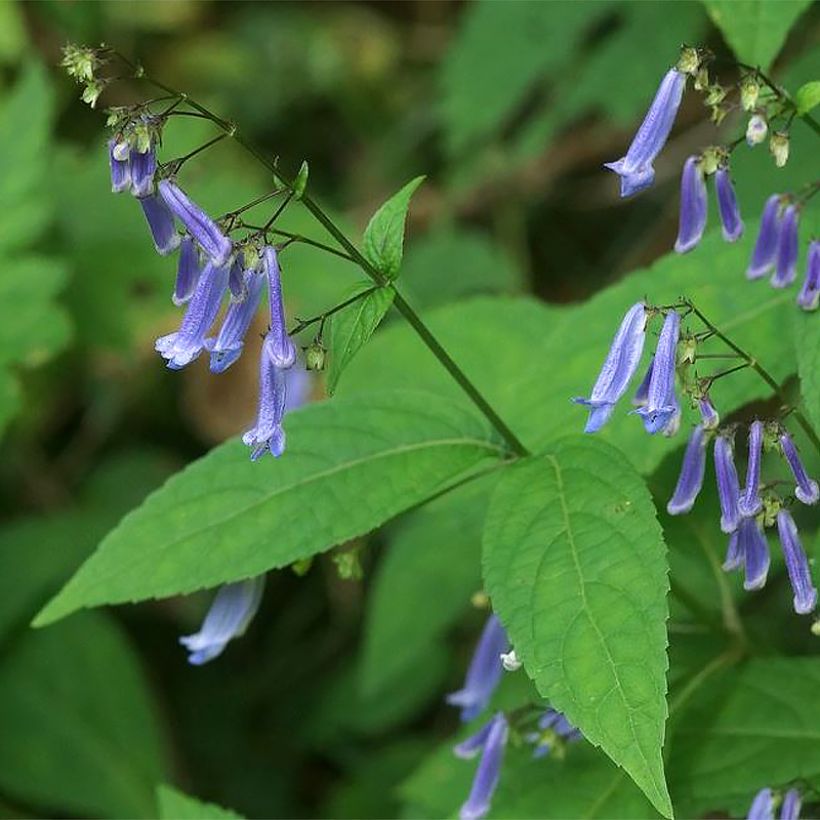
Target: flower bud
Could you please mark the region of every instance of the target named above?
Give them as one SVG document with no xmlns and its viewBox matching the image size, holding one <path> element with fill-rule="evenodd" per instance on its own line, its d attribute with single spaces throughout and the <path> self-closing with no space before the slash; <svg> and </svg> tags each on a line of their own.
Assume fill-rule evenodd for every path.
<svg viewBox="0 0 820 820">
<path fill-rule="evenodd" d="M 104 89 L 106 83 L 103 80 L 93 79 L 88 81 L 82 93 L 81 97 L 82 101 L 88 104 L 91 108 L 95 108 L 99 97 Z"/>
<path fill-rule="evenodd" d="M 307 370 L 320 371 L 325 368 L 326 360 L 326 349 L 321 340 L 317 338 L 305 349 L 305 365 Z"/>
<path fill-rule="evenodd" d="M 93 80 L 96 68 L 101 64 L 94 49 L 68 44 L 63 49 L 63 58 L 61 64 L 69 75 L 73 77 L 79 82 L 89 82 Z"/>
<path fill-rule="evenodd" d="M 695 76 L 694 85 L 695 90 L 699 91 L 703 91 L 707 89 L 709 85 L 709 78 L 708 69 L 704 66 L 700 68 Z"/>
<path fill-rule="evenodd" d="M 757 104 L 760 90 L 759 82 L 751 75 L 745 75 L 741 81 L 740 86 L 740 95 L 742 108 L 746 111 L 753 111 Z"/>
<path fill-rule="evenodd" d="M 677 65 L 677 69 L 681 72 L 686 74 L 695 75 L 698 71 L 700 63 L 700 58 L 696 48 L 684 45 L 681 49 L 680 56 Z"/>
<path fill-rule="evenodd" d="M 722 86 L 718 83 L 716 83 L 708 87 L 704 105 L 711 106 L 716 106 L 722 102 L 727 95 L 727 89 Z"/>
<path fill-rule="evenodd" d="M 769 148 L 770 152 L 774 158 L 775 164 L 778 168 L 784 167 L 788 160 L 789 156 L 789 135 L 785 132 L 773 132 L 770 139 Z"/>
<path fill-rule="evenodd" d="M 762 142 L 766 137 L 768 129 L 767 123 L 764 117 L 759 114 L 754 114 L 749 120 L 747 127 L 745 136 L 747 144 L 752 147 Z"/>
<path fill-rule="evenodd" d="M 304 160 L 301 165 L 294 181 L 292 190 L 295 199 L 300 200 L 304 193 L 308 181 L 309 171 L 308 161 Z"/>
</svg>

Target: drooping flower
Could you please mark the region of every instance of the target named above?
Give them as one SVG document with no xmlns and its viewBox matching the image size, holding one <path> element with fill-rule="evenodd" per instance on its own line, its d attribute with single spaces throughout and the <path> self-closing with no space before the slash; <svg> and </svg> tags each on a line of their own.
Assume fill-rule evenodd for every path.
<svg viewBox="0 0 820 820">
<path fill-rule="evenodd" d="M 218 314 L 223 296 L 227 288 L 228 266 L 218 267 L 209 262 L 203 270 L 190 301 L 178 331 L 159 338 L 155 344 L 155 348 L 168 362 L 168 367 L 172 369 L 180 369 L 198 357 L 204 347 L 205 338 Z"/>
<path fill-rule="evenodd" d="M 243 264 L 242 253 L 236 255 L 230 269 L 228 285 L 231 295 L 232 302 L 243 302 L 247 294 L 245 288 L 246 282 L 244 274 L 245 274 Z"/>
<path fill-rule="evenodd" d="M 769 788 L 763 788 L 755 796 L 748 813 L 748 820 L 774 820 L 774 802 L 772 790 Z"/>
<path fill-rule="evenodd" d="M 614 338 L 604 363 L 588 399 L 580 397 L 573 398 L 573 402 L 590 407 L 590 411 L 585 429 L 587 433 L 597 432 L 609 419 L 617 402 L 626 391 L 639 364 L 645 339 L 646 311 L 644 304 L 640 302 L 632 306 L 624 317 Z"/>
<path fill-rule="evenodd" d="M 780 442 L 783 454 L 796 481 L 795 495 L 798 500 L 807 505 L 815 505 L 820 499 L 820 487 L 817 482 L 809 477 L 801 460 L 797 449 L 790 435 L 784 432 L 780 437 Z"/>
<path fill-rule="evenodd" d="M 805 279 L 797 300 L 798 306 L 807 311 L 817 310 L 820 305 L 820 241 L 815 240 L 810 243 Z"/>
<path fill-rule="evenodd" d="M 788 160 L 790 151 L 790 139 L 787 132 L 780 131 L 778 132 L 773 132 L 770 139 L 769 149 L 774 159 L 776 167 L 780 168 L 784 167 Z"/>
<path fill-rule="evenodd" d="M 213 264 L 220 267 L 226 265 L 231 255 L 233 247 L 231 240 L 225 236 L 214 221 L 197 205 L 172 180 L 164 179 L 159 184 L 160 194 L 172 212 L 182 223 Z"/>
<path fill-rule="evenodd" d="M 743 565 L 744 557 L 740 545 L 738 531 L 736 530 L 730 534 L 727 551 L 722 568 L 726 571 L 734 571 Z"/>
<path fill-rule="evenodd" d="M 709 396 L 706 395 L 699 399 L 698 404 L 701 417 L 701 422 L 705 430 L 715 430 L 719 425 L 720 421 L 720 417 Z"/>
<path fill-rule="evenodd" d="M 534 744 L 533 758 L 542 758 L 550 753 L 555 742 L 556 738 L 569 743 L 579 740 L 583 737 L 582 733 L 569 722 L 565 715 L 551 708 L 547 708 L 538 721 L 538 732 L 527 733 L 525 740 Z"/>
<path fill-rule="evenodd" d="M 646 430 L 650 435 L 664 430 L 680 409 L 675 394 L 676 353 L 680 329 L 680 318 L 677 312 L 673 310 L 667 313 L 658 340 L 655 352 L 646 405 L 633 411 L 641 416 Z"/>
<path fill-rule="evenodd" d="M 180 306 L 190 301 L 200 277 L 201 271 L 197 250 L 191 238 L 186 235 L 180 243 L 180 253 L 177 273 L 172 300 L 175 305 Z"/>
<path fill-rule="evenodd" d="M 226 584 L 219 589 L 210 607 L 199 632 L 179 639 L 189 652 L 189 664 L 201 665 L 219 656 L 231 640 L 243 634 L 259 608 L 264 587 L 265 576 L 261 575 L 244 581 Z"/>
<path fill-rule="evenodd" d="M 461 808 L 459 814 L 460 820 L 478 820 L 486 816 L 490 808 L 493 795 L 499 780 L 503 758 L 509 732 L 508 722 L 504 714 L 499 712 L 491 720 L 484 729 L 480 730 L 481 740 L 473 743 L 474 750 L 482 749 L 482 753 L 468 798 Z"/>
<path fill-rule="evenodd" d="M 296 358 L 296 349 L 286 330 L 286 322 L 281 282 L 281 275 L 276 250 L 271 246 L 265 246 L 262 255 L 262 269 L 267 278 L 268 284 L 270 319 L 270 328 L 266 342 L 271 360 L 274 365 L 281 368 L 288 368 L 293 364 Z"/>
<path fill-rule="evenodd" d="M 154 181 L 157 166 L 155 149 L 152 144 L 146 151 L 142 152 L 135 149 L 130 151 L 129 160 L 131 183 L 131 189 L 134 196 L 140 198 L 153 195 L 155 190 Z"/>
<path fill-rule="evenodd" d="M 739 493 L 739 482 L 734 462 L 732 441 L 728 434 L 720 434 L 715 438 L 714 451 L 714 460 L 718 492 L 721 509 L 721 518 L 720 525 L 722 532 L 731 533 L 737 529 L 740 519 L 740 515 L 738 507 Z"/>
<path fill-rule="evenodd" d="M 764 430 L 764 424 L 756 419 L 750 426 L 749 430 L 747 471 L 745 488 L 741 494 L 738 503 L 738 508 L 741 515 L 746 517 L 753 516 L 760 512 L 763 503 L 760 494 L 760 476 Z"/>
<path fill-rule="evenodd" d="M 123 159 L 122 154 L 118 149 L 119 143 L 113 139 L 108 142 L 110 171 L 112 188 L 112 192 L 117 193 L 129 190 L 131 186 L 131 178 L 130 167 L 127 153 Z"/>
<path fill-rule="evenodd" d="M 733 185 L 727 168 L 719 167 L 715 175 L 715 188 L 717 197 L 718 207 L 722 225 L 722 231 L 724 239 L 729 242 L 735 242 L 742 236 L 744 227 Z"/>
<path fill-rule="evenodd" d="M 246 294 L 243 301 L 230 303 L 219 332 L 216 338 L 205 339 L 205 347 L 210 353 L 210 370 L 215 373 L 222 373 L 238 359 L 242 352 L 246 334 L 259 305 L 259 300 L 264 281 L 262 276 L 252 271 L 246 271 L 243 278 L 243 288 Z"/>
<path fill-rule="evenodd" d="M 654 179 L 653 162 L 664 146 L 675 120 L 685 87 L 686 75 L 673 67 L 666 74 L 660 84 L 652 103 L 625 156 L 604 166 L 618 174 L 621 178 L 620 197 L 628 197 L 650 186 Z"/>
<path fill-rule="evenodd" d="M 771 279 L 772 286 L 778 288 L 784 288 L 792 284 L 796 277 L 799 248 L 798 241 L 798 221 L 799 213 L 796 205 L 790 205 L 786 208 L 780 227 L 777 247 L 775 272 Z"/>
<path fill-rule="evenodd" d="M 496 615 L 491 614 L 486 622 L 468 669 L 464 685 L 460 690 L 447 695 L 446 702 L 451 705 L 461 707 L 461 721 L 468 722 L 482 712 L 489 702 L 500 680 L 503 670 L 501 655 L 509 651 L 510 645 L 505 631 Z"/>
<path fill-rule="evenodd" d="M 672 497 L 667 505 L 667 510 L 670 515 L 679 515 L 687 513 L 691 510 L 702 487 L 705 471 L 707 437 L 703 425 L 697 425 L 693 430 L 688 441 L 682 464 L 678 481 Z"/>
<path fill-rule="evenodd" d="M 163 201 L 154 194 L 138 199 L 149 227 L 156 250 L 160 255 L 167 255 L 173 252 L 180 244 L 180 236 L 175 227 L 173 216 Z"/>
<path fill-rule="evenodd" d="M 770 556 L 768 543 L 758 520 L 750 517 L 742 518 L 738 526 L 738 547 L 742 554 L 745 571 L 744 587 L 747 591 L 760 589 L 765 585 L 770 562 Z"/>
<path fill-rule="evenodd" d="M 682 170 L 678 235 L 674 247 L 675 251 L 679 253 L 686 253 L 698 245 L 703 235 L 706 224 L 707 214 L 707 193 L 704 172 L 700 158 L 696 156 L 690 156 L 685 162 Z"/>
<path fill-rule="evenodd" d="M 777 515 L 777 524 L 779 537 L 785 560 L 787 571 L 794 595 L 793 603 L 795 612 L 799 614 L 806 614 L 814 610 L 817 604 L 818 593 L 813 583 L 807 558 L 801 543 L 796 525 L 790 513 L 782 508 Z"/>
<path fill-rule="evenodd" d="M 648 400 L 649 385 L 651 381 L 652 373 L 654 362 L 654 355 L 650 360 L 650 361 L 645 374 L 634 395 L 632 400 L 632 404 L 637 407 L 645 406 Z"/>
<path fill-rule="evenodd" d="M 268 352 L 269 333 L 263 345 L 259 363 L 259 395 L 256 425 L 243 435 L 243 442 L 251 448 L 251 460 L 256 461 L 266 452 L 270 452 L 274 457 L 280 457 L 285 449 L 285 434 L 282 425 L 286 407 L 287 393 L 287 384 L 286 371 L 273 363 Z"/>
<path fill-rule="evenodd" d="M 751 280 L 761 278 L 772 268 L 776 257 L 781 224 L 780 209 L 781 195 L 773 194 L 766 201 L 761 219 L 760 227 L 750 263 L 746 273 L 747 278 Z"/>
<path fill-rule="evenodd" d="M 754 114 L 749 120 L 746 131 L 745 138 L 748 145 L 752 147 L 761 143 L 767 136 L 768 126 L 765 118 L 759 114 Z"/>
<path fill-rule="evenodd" d="M 790 789 L 785 793 L 780 813 L 780 820 L 798 820 L 801 807 L 801 797 L 799 792 L 795 789 Z"/>
</svg>

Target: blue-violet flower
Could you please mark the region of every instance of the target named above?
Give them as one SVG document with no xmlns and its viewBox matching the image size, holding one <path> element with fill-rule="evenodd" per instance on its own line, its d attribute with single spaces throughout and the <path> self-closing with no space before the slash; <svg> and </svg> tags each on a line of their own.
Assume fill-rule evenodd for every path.
<svg viewBox="0 0 820 820">
<path fill-rule="evenodd" d="M 737 529 L 740 519 L 738 504 L 739 498 L 739 482 L 734 462 L 732 441 L 728 434 L 720 434 L 715 438 L 714 451 L 714 462 L 721 513 L 720 527 L 723 532 L 730 533 Z"/>
<path fill-rule="evenodd" d="M 740 514 L 747 517 L 757 515 L 762 508 L 762 499 L 760 495 L 760 479 L 764 426 L 761 421 L 755 420 L 749 427 L 747 472 L 745 488 L 739 498 L 738 507 Z"/>
<path fill-rule="evenodd" d="M 820 499 L 820 487 L 817 482 L 809 477 L 807 473 L 794 443 L 790 435 L 784 432 L 780 437 L 780 442 L 783 454 L 795 479 L 796 484 L 795 495 L 798 500 L 807 505 L 815 505 Z"/>
<path fill-rule="evenodd" d="M 155 193 L 138 199 L 149 227 L 156 251 L 162 255 L 167 255 L 173 252 L 180 244 L 180 236 L 175 227 L 173 216 L 163 201 Z"/>
<path fill-rule="evenodd" d="M 216 338 L 207 338 L 203 346 L 210 352 L 210 370 L 215 373 L 222 373 L 238 359 L 242 352 L 246 334 L 259 305 L 259 300 L 264 281 L 263 276 L 248 270 L 244 275 L 243 288 L 246 294 L 245 299 L 240 302 L 232 302 L 229 306 L 222 323 L 219 333 Z"/>
<path fill-rule="evenodd" d="M 798 305 L 804 310 L 811 311 L 817 310 L 820 305 L 820 240 L 815 240 L 810 243 L 805 279 L 797 300 Z"/>
<path fill-rule="evenodd" d="M 740 215 L 737 199 L 728 169 L 720 166 L 715 173 L 715 187 L 719 213 L 722 225 L 722 231 L 724 239 L 729 242 L 735 242 L 743 235 L 744 224 Z"/>
<path fill-rule="evenodd" d="M 687 513 L 691 510 L 702 487 L 705 472 L 707 436 L 702 425 L 697 425 L 693 430 L 688 441 L 682 464 L 678 481 L 672 497 L 667 505 L 667 510 L 670 515 L 679 515 Z"/>
<path fill-rule="evenodd" d="M 675 396 L 676 353 L 680 329 L 680 318 L 677 312 L 673 310 L 667 313 L 657 343 L 652 369 L 646 405 L 632 412 L 641 415 L 646 430 L 650 435 L 664 430 L 674 418 L 680 407 Z"/>
<path fill-rule="evenodd" d="M 187 235 L 181 240 L 177 274 L 172 300 L 175 305 L 180 306 L 190 301 L 200 277 L 201 269 L 197 250 L 191 238 Z"/>
<path fill-rule="evenodd" d="M 508 722 L 504 714 L 499 711 L 479 733 L 483 750 L 467 801 L 462 806 L 459 813 L 460 820 L 479 820 L 487 814 L 491 805 L 491 801 L 499 780 L 503 758 L 509 732 Z"/>
<path fill-rule="evenodd" d="M 772 268 L 776 257 L 781 224 L 780 205 L 781 198 L 780 194 L 773 194 L 766 201 L 762 215 L 758 234 L 749 266 L 746 273 L 747 278 L 751 280 L 761 278 Z"/>
<path fill-rule="evenodd" d="M 701 239 L 706 225 L 707 213 L 707 194 L 705 178 L 700 158 L 696 156 L 690 156 L 685 162 L 682 170 L 678 235 L 673 249 L 679 253 L 685 253 L 697 246 Z"/>
<path fill-rule="evenodd" d="M 777 524 L 779 537 L 789 578 L 794 595 L 793 603 L 795 612 L 799 614 L 806 614 L 814 610 L 817 604 L 818 593 L 812 581 L 811 575 L 807 558 L 801 543 L 796 525 L 790 513 L 782 508 L 777 515 Z"/>
<path fill-rule="evenodd" d="M 781 222 L 777 247 L 775 272 L 771 279 L 772 286 L 778 288 L 786 288 L 796 279 L 798 252 L 798 221 L 799 213 L 796 205 L 789 205 L 786 209 Z"/>
</svg>

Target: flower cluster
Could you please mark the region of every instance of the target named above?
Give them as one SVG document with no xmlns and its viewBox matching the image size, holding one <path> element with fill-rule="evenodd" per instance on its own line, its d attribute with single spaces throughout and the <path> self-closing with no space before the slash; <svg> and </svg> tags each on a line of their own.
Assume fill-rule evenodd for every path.
<svg viewBox="0 0 820 820">
<path fill-rule="evenodd" d="M 681 333 L 681 316 L 677 305 L 666 310 L 656 349 L 633 401 L 648 433 L 676 434 L 681 424 L 681 406 L 676 394 L 676 378 L 701 417 L 689 436 L 677 484 L 666 508 L 672 516 L 690 512 L 703 486 L 708 446 L 713 441 L 714 465 L 721 510 L 720 529 L 730 537 L 724 568 L 728 571 L 744 568 L 746 590 L 760 589 L 766 582 L 770 559 L 764 528 L 776 526 L 794 594 L 794 610 L 801 615 L 814 611 L 817 604 L 817 593 L 794 520 L 787 507 L 793 500 L 805 505 L 816 505 L 820 499 L 820 487 L 807 473 L 792 438 L 779 420 L 754 420 L 749 426 L 745 484 L 741 487 L 734 459 L 734 442 L 738 425 L 721 425 L 719 415 L 707 393 L 714 380 L 730 373 L 735 369 L 703 378 L 689 372 L 698 357 L 698 348 L 711 334 Z M 638 303 L 628 310 L 617 332 L 589 399 L 577 398 L 572 400 L 591 407 L 585 432 L 597 432 L 611 415 L 615 404 L 627 390 L 639 366 L 647 326 L 652 317 L 665 311 Z M 763 483 L 762 476 L 763 452 L 777 452 L 785 461 L 794 479 L 793 494 L 783 499 L 775 489 L 780 482 Z"/>
<path fill-rule="evenodd" d="M 115 134 L 108 144 L 112 189 L 115 193 L 130 192 L 141 205 L 157 252 L 164 256 L 180 250 L 172 299 L 175 305 L 187 307 L 178 330 L 157 339 L 155 348 L 175 371 L 189 365 L 205 350 L 210 356 L 210 371 L 222 374 L 240 357 L 250 325 L 258 309 L 263 290 L 268 286 L 269 322 L 259 361 L 259 398 L 256 424 L 242 438 L 250 448 L 253 461 L 268 451 L 278 458 L 285 450 L 285 436 L 282 424 L 288 401 L 289 374 L 297 360 L 297 349 L 287 333 L 277 249 L 259 236 L 251 236 L 238 245 L 230 239 L 224 225 L 214 220 L 183 191 L 167 168 L 157 162 L 157 148 L 160 143 L 162 119 L 143 112 L 129 116 L 120 111 L 112 115 Z M 224 303 L 228 302 L 218 333 L 209 336 Z"/>
<path fill-rule="evenodd" d="M 503 712 L 497 712 L 472 735 L 454 747 L 454 752 L 459 758 L 468 759 L 481 755 L 469 796 L 460 809 L 460 820 L 477 820 L 485 816 L 490 808 L 492 799 L 500 778 L 505 750 L 511 734 L 525 743 L 532 745 L 534 757 L 541 758 L 553 751 L 562 754 L 567 743 L 581 739 L 582 735 L 559 711 L 549 708 L 532 711 L 524 719 L 525 724 L 535 726 L 519 732 L 519 725 Z M 448 704 L 461 707 L 461 721 L 470 722 L 487 708 L 505 669 L 511 672 L 521 667 L 498 616 L 490 615 L 484 627 L 467 672 L 465 683 L 461 689 L 447 696 Z"/>
<path fill-rule="evenodd" d="M 665 74 L 647 113 L 624 157 L 605 166 L 621 176 L 621 197 L 630 196 L 650 186 L 654 179 L 653 162 L 665 145 L 675 120 L 689 76 L 694 77 L 694 88 L 705 94 L 705 104 L 711 109 L 713 121 L 718 125 L 730 110 L 740 109 L 749 115 L 744 141 L 751 147 L 761 143 L 769 131 L 769 124 L 783 119 L 784 127 L 771 133 L 769 147 L 776 166 L 783 167 L 790 157 L 788 128 L 794 116 L 793 103 L 774 86 L 762 88 L 760 72 L 744 73 L 736 87 L 740 102 L 730 103 L 730 89 L 710 80 L 708 72 L 709 54 L 684 46 L 678 64 Z M 736 242 L 743 234 L 744 226 L 730 173 L 730 158 L 742 138 L 725 145 L 710 146 L 686 159 L 681 172 L 679 226 L 674 248 L 678 253 L 690 252 L 700 243 L 706 226 L 708 208 L 707 179 L 712 175 L 724 240 Z M 760 278 L 773 268 L 772 287 L 787 288 L 795 280 L 799 253 L 798 226 L 800 211 L 806 200 L 820 189 L 820 183 L 812 183 L 803 195 L 773 194 L 765 204 L 760 230 L 747 273 L 749 279 Z M 820 304 L 820 253 L 815 242 L 811 242 L 806 275 L 797 303 L 803 310 L 816 310 Z"/>
<path fill-rule="evenodd" d="M 776 804 L 780 801 L 780 809 L 779 820 L 798 820 L 802 802 L 800 794 L 797 789 L 790 789 L 781 797 L 777 795 L 769 788 L 764 788 L 757 793 L 749 809 L 748 820 L 774 820 Z"/>
</svg>

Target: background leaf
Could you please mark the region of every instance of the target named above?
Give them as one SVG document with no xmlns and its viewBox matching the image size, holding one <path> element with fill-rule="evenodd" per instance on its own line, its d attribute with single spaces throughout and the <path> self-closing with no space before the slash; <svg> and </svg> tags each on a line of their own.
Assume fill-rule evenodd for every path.
<svg viewBox="0 0 820 820">
<path fill-rule="evenodd" d="M 557 443 L 547 454 L 527 459 L 505 472 L 491 500 L 484 536 L 484 575 L 487 590 L 517 652 L 540 694 L 629 773 L 660 813 L 671 817 L 672 809 L 665 783 L 661 754 L 666 716 L 666 592 L 668 588 L 665 548 L 651 498 L 642 482 L 611 446 L 580 436 Z"/>
<path fill-rule="evenodd" d="M 282 567 L 369 531 L 400 512 L 431 497 L 500 453 L 484 423 L 458 405 L 421 393 L 381 393 L 367 399 L 318 403 L 291 414 L 288 421 L 289 449 L 280 460 L 249 461 L 247 448 L 235 439 L 221 446 L 171 479 L 110 534 L 59 595 L 38 616 L 37 623 L 46 624 L 80 608 L 177 594 L 257 575 L 269 569 Z"/>
<path fill-rule="evenodd" d="M 820 80 L 813 80 L 802 85 L 795 94 L 795 103 L 798 115 L 803 115 L 808 113 L 820 104 Z"/>
<path fill-rule="evenodd" d="M 350 297 L 370 289 L 370 293 L 330 318 L 329 341 L 329 360 L 326 379 L 327 392 L 332 395 L 335 391 L 342 372 L 375 331 L 392 304 L 394 293 L 391 287 L 378 287 L 374 289 L 372 283 L 362 282 L 350 293 Z"/>
<path fill-rule="evenodd" d="M 403 253 L 405 225 L 410 199 L 425 177 L 419 176 L 409 182 L 381 206 L 372 217 L 365 230 L 363 241 L 363 254 L 377 271 L 389 279 L 394 279 L 400 270 Z"/>
<path fill-rule="evenodd" d="M 767 70 L 780 51 L 790 30 L 797 19 L 810 4 L 810 0 L 706 0 L 706 6 L 711 18 L 721 31 L 739 61 Z"/>
<path fill-rule="evenodd" d="M 156 794 L 160 820 L 231 820 L 235 818 L 241 818 L 241 815 L 212 803 L 206 803 L 198 800 L 168 785 L 161 785 L 157 787 Z"/>
<path fill-rule="evenodd" d="M 820 323 L 815 315 L 796 312 L 793 319 L 795 331 L 795 341 L 803 405 L 815 430 L 820 432 Z"/>
</svg>

